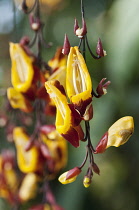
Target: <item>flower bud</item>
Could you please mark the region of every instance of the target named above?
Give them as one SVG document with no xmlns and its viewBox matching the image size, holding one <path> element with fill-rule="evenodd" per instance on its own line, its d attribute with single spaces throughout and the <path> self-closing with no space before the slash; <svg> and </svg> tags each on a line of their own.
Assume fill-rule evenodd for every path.
<svg viewBox="0 0 139 210">
<path fill-rule="evenodd" d="M 58 180 L 60 181 L 58 182 L 61 182 L 63 184 L 68 184 L 75 181 L 77 177 L 81 172 L 81 171 L 82 170 L 77 167 L 74 168 L 64 173 L 60 176 Z"/>
<path fill-rule="evenodd" d="M 97 43 L 96 52 L 98 56 L 103 57 L 107 55 L 106 53 L 107 52 L 103 50 L 103 48 L 102 43 L 100 38 L 99 38 Z"/>
<path fill-rule="evenodd" d="M 62 52 L 64 55 L 68 55 L 70 51 L 70 43 L 67 35 L 65 34 L 64 42 Z"/>
<path fill-rule="evenodd" d="M 84 35 L 86 35 L 87 31 L 86 23 L 83 17 L 82 20 L 82 28 L 79 27 L 78 24 L 77 20 L 75 18 L 74 31 L 75 35 L 79 37 L 79 38 L 83 38 Z"/>
<path fill-rule="evenodd" d="M 92 179 L 90 177 L 86 176 L 85 175 L 83 182 L 84 187 L 88 188 L 90 185 L 92 181 Z"/>
</svg>

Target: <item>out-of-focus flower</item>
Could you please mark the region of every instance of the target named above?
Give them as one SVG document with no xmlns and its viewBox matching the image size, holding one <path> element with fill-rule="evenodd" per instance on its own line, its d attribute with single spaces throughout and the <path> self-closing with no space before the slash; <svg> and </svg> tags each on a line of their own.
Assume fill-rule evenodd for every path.
<svg viewBox="0 0 139 210">
<path fill-rule="evenodd" d="M 51 99 L 53 100 L 55 104 L 57 109 L 56 118 L 56 128 L 59 133 L 70 142 L 73 146 L 78 147 L 79 145 L 80 135 L 76 129 L 80 122 L 81 121 L 79 113 L 74 110 L 74 115 L 72 110 L 70 107 L 67 102 L 67 98 L 66 97 L 64 88 L 60 84 L 58 81 L 53 81 L 53 80 L 51 81 L 47 81 L 45 84 L 46 89 L 49 94 Z M 78 117 L 78 121 L 77 119 Z"/>
<path fill-rule="evenodd" d="M 134 122 L 133 117 L 129 116 L 128 116 L 121 118 L 114 123 L 103 136 L 100 140 L 97 146 L 96 147 L 96 152 L 94 153 L 101 153 L 105 151 L 105 149 L 106 149 L 111 146 L 119 147 L 121 145 L 125 144 L 133 133 L 134 131 Z"/>
<path fill-rule="evenodd" d="M 26 151 L 25 148 L 30 138 L 26 133 L 24 129 L 21 127 L 15 127 L 13 131 L 13 137 L 15 144 L 17 152 L 17 158 L 18 166 L 21 171 L 25 173 L 34 172 L 39 170 L 41 166 L 42 165 L 37 163 L 39 163 L 39 153 L 38 149 L 34 144 L 32 147 L 29 151 Z"/>
<path fill-rule="evenodd" d="M 20 197 L 21 201 L 25 201 L 24 202 L 29 200 L 35 197 L 37 192 L 37 188 L 39 179 L 38 175 L 37 175 L 34 173 L 28 173 L 24 178 L 20 187 L 19 192 L 19 199 Z"/>
<path fill-rule="evenodd" d="M 15 157 L 12 151 L 11 151 L 6 150 L 2 152 L 0 156 L 0 197 L 1 197 L 5 198 L 8 202 L 13 203 L 14 203 L 15 199 L 15 194 L 16 194 L 19 182 L 18 179 L 15 169 Z"/>
<path fill-rule="evenodd" d="M 84 120 L 90 120 L 92 117 L 92 103 L 91 105 L 92 99 L 92 94 L 91 96 L 92 88 L 92 84 L 89 72 L 88 71 L 85 61 L 82 55 L 79 51 L 78 47 L 75 46 L 70 48 L 70 52 L 68 56 L 67 65 L 66 85 L 67 94 L 70 99 L 70 100 L 74 105 L 75 108 L 79 111 L 81 115 Z"/>
<path fill-rule="evenodd" d="M 52 174 L 49 175 L 54 175 L 58 172 L 59 172 L 60 169 L 64 168 L 67 162 L 67 143 L 65 139 L 55 130 L 55 126 L 49 125 L 44 125 L 46 126 L 42 126 L 40 130 L 41 132 L 41 138 L 44 144 L 46 145 L 47 153 L 47 155 L 45 151 L 45 155 L 48 161 L 47 166 L 48 164 L 48 169 L 49 171 L 49 167 L 52 171 Z M 52 165 L 54 167 L 51 167 L 51 163 Z M 53 129 L 54 127 L 54 131 Z M 53 161 L 53 165 L 52 163 Z M 42 148 L 43 150 L 43 147 Z"/>
<path fill-rule="evenodd" d="M 58 7 L 59 3 L 60 3 L 64 0 L 41 0 L 41 4 L 44 6 L 47 6 L 52 9 L 55 9 L 56 7 L 57 5 Z M 34 1 L 35 0 L 28 0 L 30 1 L 25 1 L 27 2 L 27 6 L 30 7 L 33 5 Z M 15 2 L 16 3 L 21 4 L 22 2 L 22 0 L 14 0 Z"/>
<path fill-rule="evenodd" d="M 19 44 L 10 43 L 10 53 L 12 65 L 11 72 L 11 81 L 13 86 L 17 91 L 22 92 L 26 92 L 31 86 L 33 79 L 34 74 L 33 63 L 33 57 L 32 57 L 28 55 L 27 54 Z"/>
<path fill-rule="evenodd" d="M 58 178 L 59 182 L 61 182 L 63 184 L 68 184 L 74 182 L 79 174 L 81 173 L 81 169 L 80 169 L 77 167 L 74 168 L 64 173 Z"/>
<path fill-rule="evenodd" d="M 33 108 L 31 102 L 21 93 L 17 91 L 15 90 L 17 89 L 12 88 L 8 88 L 7 91 L 7 96 L 12 107 L 15 109 L 19 108 L 20 109 L 25 112 L 32 112 Z"/>
<path fill-rule="evenodd" d="M 45 203 L 47 204 L 42 204 L 31 207 L 29 210 L 64 210 L 62 207 L 56 204 L 49 204 Z"/>
</svg>

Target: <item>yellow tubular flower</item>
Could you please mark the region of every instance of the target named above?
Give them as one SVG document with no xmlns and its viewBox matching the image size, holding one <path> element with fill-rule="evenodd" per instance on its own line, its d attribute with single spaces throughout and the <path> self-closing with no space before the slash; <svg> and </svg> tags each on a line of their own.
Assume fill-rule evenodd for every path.
<svg viewBox="0 0 139 210">
<path fill-rule="evenodd" d="M 79 51 L 78 47 L 75 46 L 70 48 L 70 52 L 68 56 L 67 65 L 66 85 L 67 94 L 73 104 L 75 104 L 77 107 L 77 109 L 81 109 L 78 107 L 82 107 L 84 109 L 84 113 L 85 111 L 87 106 L 91 103 L 92 99 L 92 94 L 91 96 L 92 88 L 92 84 L 89 72 L 88 71 L 85 61 L 82 55 Z"/>
<path fill-rule="evenodd" d="M 39 153 L 37 147 L 33 146 L 29 151 L 25 151 L 25 147 L 30 138 L 25 132 L 23 128 L 19 127 L 15 127 L 13 131 L 13 137 L 17 151 L 17 159 L 18 165 L 20 170 L 25 173 L 34 172 L 38 170 Z"/>
<path fill-rule="evenodd" d="M 121 118 L 114 123 L 103 136 L 100 140 L 97 146 L 96 147 L 96 153 L 102 153 L 108 148 L 111 146 L 119 147 L 121 145 L 125 144 L 133 133 L 134 131 L 134 122 L 133 117 L 129 116 L 127 116 L 122 118 Z"/>
<path fill-rule="evenodd" d="M 107 145 L 106 149 L 107 148 L 111 146 L 119 147 L 121 145 L 125 144 L 133 133 L 134 131 L 134 124 L 133 117 L 129 116 L 128 116 L 121 118 L 118 120 L 109 128 L 108 133 L 108 138 Z"/>
<path fill-rule="evenodd" d="M 47 81 L 45 84 L 46 89 L 51 98 L 54 102 L 56 106 L 57 110 L 56 117 L 56 127 L 57 131 L 69 141 L 73 146 L 78 147 L 79 145 L 79 139 L 78 132 L 73 128 L 74 118 L 72 114 L 72 112 L 68 105 L 63 86 L 61 86 L 59 82 L 54 80 L 51 81 Z"/>
<path fill-rule="evenodd" d="M 34 198 L 37 192 L 37 186 L 39 179 L 37 175 L 33 173 L 28 173 L 24 178 L 20 188 L 19 191 L 19 198 L 23 201 L 28 201 L 30 199 Z"/>
<path fill-rule="evenodd" d="M 55 165 L 54 170 L 56 173 L 66 165 L 67 161 L 67 143 L 65 139 L 55 130 L 51 132 L 47 135 L 41 134 L 41 138 L 44 143 L 46 144 L 48 149 L 50 153 L 50 155 L 55 162 Z"/>
<path fill-rule="evenodd" d="M 25 112 L 31 112 L 33 108 L 29 100 L 24 97 L 24 95 L 23 95 L 19 92 L 17 91 L 13 88 L 8 88 L 7 91 L 7 96 L 10 103 L 13 108 L 16 109 L 18 108 L 23 110 Z"/>
<path fill-rule="evenodd" d="M 34 74 L 34 71 L 32 63 L 33 63 L 33 58 L 27 55 L 26 53 L 19 44 L 10 43 L 10 53 L 12 65 L 11 72 L 11 80 L 12 84 L 17 91 L 22 92 L 26 92 L 30 87 L 31 86 Z"/>
</svg>

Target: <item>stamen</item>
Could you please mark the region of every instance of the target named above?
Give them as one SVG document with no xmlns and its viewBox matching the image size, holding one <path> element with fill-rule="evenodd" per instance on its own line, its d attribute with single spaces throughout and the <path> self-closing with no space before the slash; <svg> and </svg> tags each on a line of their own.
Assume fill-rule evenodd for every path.
<svg viewBox="0 0 139 210">
<path fill-rule="evenodd" d="M 77 56 L 74 60 L 73 67 L 73 83 L 74 89 L 76 94 L 78 94 L 82 92 L 86 91 L 87 87 L 86 88 L 85 76 L 83 72 L 78 59 L 77 60 Z"/>
</svg>

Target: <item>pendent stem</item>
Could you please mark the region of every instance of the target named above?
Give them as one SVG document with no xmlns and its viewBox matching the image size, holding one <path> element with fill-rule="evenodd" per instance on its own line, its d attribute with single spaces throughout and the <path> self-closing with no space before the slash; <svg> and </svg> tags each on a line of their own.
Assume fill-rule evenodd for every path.
<svg viewBox="0 0 139 210">
<path fill-rule="evenodd" d="M 87 36 L 86 34 L 85 38 L 88 49 L 91 55 L 94 59 L 100 59 L 102 57 L 100 56 L 95 56 L 90 47 L 88 41 Z"/>
</svg>

